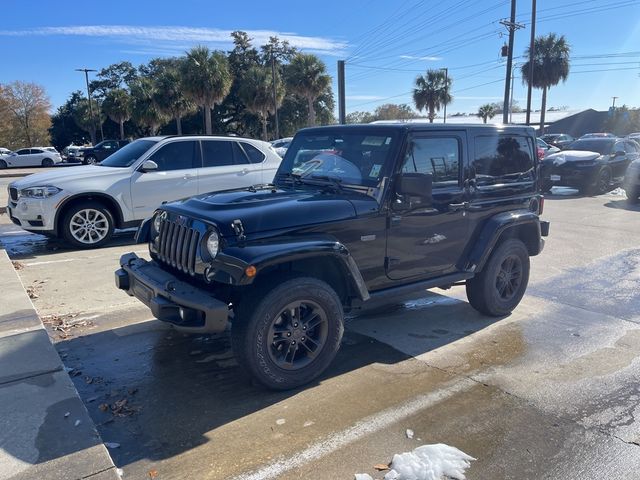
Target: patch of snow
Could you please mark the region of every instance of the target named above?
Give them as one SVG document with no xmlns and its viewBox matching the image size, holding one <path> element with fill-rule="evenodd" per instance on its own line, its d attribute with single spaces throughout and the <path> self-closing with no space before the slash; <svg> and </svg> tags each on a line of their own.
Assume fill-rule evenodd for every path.
<svg viewBox="0 0 640 480">
<path fill-rule="evenodd" d="M 81 423 L 81 419 L 80 421 L 79 419 L 75 421 L 74 426 L 76 427 L 80 425 Z"/>
<path fill-rule="evenodd" d="M 464 472 L 470 465 L 470 461 L 476 459 L 454 447 L 445 444 L 422 445 L 412 451 L 394 455 L 391 465 L 391 470 L 385 475 L 384 480 L 441 480 L 446 477 L 458 480 L 465 480 Z"/>
<path fill-rule="evenodd" d="M 609 192 L 608 191 L 608 195 L 626 197 L 626 193 L 623 188 L 619 187 L 615 189 Z"/>
<path fill-rule="evenodd" d="M 284 425 L 286 422 L 286 420 L 282 418 L 281 419 L 277 419 L 276 422 L 277 425 Z"/>
<path fill-rule="evenodd" d="M 413 439 L 414 437 L 414 431 L 411 429 L 407 429 L 405 433 L 406 433 L 406 437 L 409 439 Z"/>
<path fill-rule="evenodd" d="M 303 427 L 308 427 L 313 425 L 316 423 L 313 421 L 306 421 L 305 423 L 304 421 Z"/>
<path fill-rule="evenodd" d="M 116 468 L 116 472 L 118 476 L 122 477 L 124 474 L 124 473 L 123 469 L 119 468 Z"/>
<path fill-rule="evenodd" d="M 373 480 L 373 479 L 370 475 L 365 473 L 366 474 L 356 473 L 355 476 L 354 480 Z"/>
</svg>

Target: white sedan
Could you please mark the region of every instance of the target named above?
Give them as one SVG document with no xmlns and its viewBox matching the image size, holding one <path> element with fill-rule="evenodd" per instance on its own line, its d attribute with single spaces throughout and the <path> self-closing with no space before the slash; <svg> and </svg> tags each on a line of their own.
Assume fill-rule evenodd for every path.
<svg viewBox="0 0 640 480">
<path fill-rule="evenodd" d="M 30 167 L 37 166 L 50 167 L 62 162 L 62 159 L 59 153 L 53 149 L 53 152 L 47 148 L 24 148 L 10 154 L 0 156 L 0 169 L 12 167 Z"/>
</svg>

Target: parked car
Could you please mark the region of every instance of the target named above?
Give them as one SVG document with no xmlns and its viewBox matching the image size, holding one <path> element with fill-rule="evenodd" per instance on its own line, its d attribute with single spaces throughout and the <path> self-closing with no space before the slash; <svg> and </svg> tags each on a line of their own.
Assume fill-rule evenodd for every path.
<svg viewBox="0 0 640 480">
<path fill-rule="evenodd" d="M 0 148 L 0 155 L 8 155 L 14 152 L 6 148 Z"/>
<path fill-rule="evenodd" d="M 543 155 L 538 157 L 541 159 L 549 155 L 554 153 L 558 153 L 560 150 L 560 148 L 547 144 L 545 141 L 540 138 L 536 138 L 536 140 L 537 148 L 541 150 Z"/>
<path fill-rule="evenodd" d="M 545 134 L 539 137 L 548 144 L 558 148 L 563 149 L 570 144 L 575 140 L 572 136 L 567 134 L 561 133 L 559 134 Z"/>
<path fill-rule="evenodd" d="M 542 184 L 542 191 L 549 191 L 553 185 L 562 185 L 577 188 L 585 194 L 601 194 L 609 191 L 622 181 L 628 166 L 631 162 L 639 157 L 640 153 L 637 143 L 631 140 L 601 137 L 595 138 L 579 139 L 573 143 L 564 151 L 550 155 L 544 159 L 541 170 Z"/>
<path fill-rule="evenodd" d="M 50 167 L 63 161 L 60 155 L 57 151 L 52 151 L 41 148 L 25 148 L 0 157 L 0 169 L 15 167 L 30 167 L 37 166 Z"/>
<path fill-rule="evenodd" d="M 219 332 L 225 329 L 232 313 L 231 337 L 237 360 L 257 381 L 272 389 L 288 389 L 307 383 L 322 373 L 334 358 L 342 339 L 344 312 L 359 308 L 366 302 L 394 302 L 402 295 L 424 295 L 424 289 L 465 283 L 470 304 L 484 315 L 505 316 L 517 306 L 526 289 L 529 276 L 529 257 L 541 252 L 550 224 L 539 219 L 543 203 L 537 189 L 537 162 L 533 128 L 489 125 L 371 124 L 303 129 L 295 136 L 276 175 L 274 185 L 201 195 L 161 206 L 139 230 L 137 239 L 148 242 L 151 262 L 130 253 L 122 256 L 115 284 L 150 307 L 156 317 L 191 332 Z"/>
<path fill-rule="evenodd" d="M 616 138 L 617 136 L 611 133 L 602 132 L 598 132 L 596 133 L 588 133 L 583 135 L 578 139 L 602 138 Z"/>
<path fill-rule="evenodd" d="M 275 140 L 271 142 L 270 142 L 275 151 L 282 157 L 283 157 L 291 143 L 293 137 L 287 137 L 281 139 Z"/>
<path fill-rule="evenodd" d="M 640 159 L 636 159 L 630 163 L 627 169 L 623 183 L 623 187 L 625 191 L 627 198 L 630 203 L 636 203 L 639 201 L 640 193 Z"/>
<path fill-rule="evenodd" d="M 129 143 L 129 140 L 105 140 L 92 147 L 86 147 L 81 149 L 82 163 L 86 165 L 90 165 L 98 163 L 102 161 Z"/>
<path fill-rule="evenodd" d="M 74 162 L 81 161 L 81 152 L 83 147 L 71 144 L 63 149 L 62 156 L 63 154 L 63 160 L 69 162 Z"/>
<path fill-rule="evenodd" d="M 89 248 L 102 246 L 110 239 L 115 228 L 133 227 L 152 214 L 155 209 L 164 202 L 216 190 L 244 187 L 271 182 L 281 160 L 272 150 L 268 143 L 251 139 L 204 136 L 171 136 L 167 137 L 150 137 L 134 141 L 116 152 L 98 165 L 81 166 L 32 175 L 9 184 L 8 212 L 12 221 L 26 230 L 62 238 L 76 247 Z"/>
</svg>

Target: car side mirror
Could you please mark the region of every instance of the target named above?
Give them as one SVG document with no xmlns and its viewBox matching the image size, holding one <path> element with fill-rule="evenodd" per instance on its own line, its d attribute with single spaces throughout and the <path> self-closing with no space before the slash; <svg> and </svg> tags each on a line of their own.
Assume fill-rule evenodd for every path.
<svg viewBox="0 0 640 480">
<path fill-rule="evenodd" d="M 412 173 L 404 173 L 397 176 L 396 192 L 403 195 L 417 196 L 429 201 L 431 201 L 432 195 L 432 174 Z"/>
<path fill-rule="evenodd" d="M 144 173 L 153 171 L 157 171 L 159 167 L 158 167 L 157 163 L 152 160 L 146 160 L 141 166 L 139 169 L 140 172 Z"/>
</svg>

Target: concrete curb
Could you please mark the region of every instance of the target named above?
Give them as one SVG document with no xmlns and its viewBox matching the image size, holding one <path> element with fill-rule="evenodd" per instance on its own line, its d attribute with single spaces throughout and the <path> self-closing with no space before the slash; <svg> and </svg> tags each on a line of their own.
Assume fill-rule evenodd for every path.
<svg viewBox="0 0 640 480">
<path fill-rule="evenodd" d="M 37 478 L 58 479 L 84 479 L 89 477 L 110 480 L 120 480 L 117 470 L 69 376 L 6 252 L 0 250 L 0 290 L 2 294 L 0 305 L 0 404 L 7 413 L 0 416 L 0 479 L 20 480 Z"/>
</svg>

